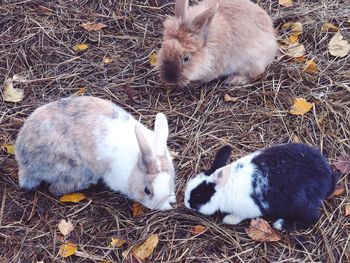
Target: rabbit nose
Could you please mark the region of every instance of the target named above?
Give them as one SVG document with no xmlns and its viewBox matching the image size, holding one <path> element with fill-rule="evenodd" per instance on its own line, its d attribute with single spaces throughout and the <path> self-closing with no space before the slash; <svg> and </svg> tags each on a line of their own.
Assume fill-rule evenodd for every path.
<svg viewBox="0 0 350 263">
<path fill-rule="evenodd" d="M 179 77 L 179 71 L 180 71 L 179 67 L 176 63 L 176 62 L 171 61 L 167 60 L 162 63 L 161 76 L 160 76 L 162 80 L 164 80 L 168 82 L 175 83 L 178 81 Z"/>
</svg>

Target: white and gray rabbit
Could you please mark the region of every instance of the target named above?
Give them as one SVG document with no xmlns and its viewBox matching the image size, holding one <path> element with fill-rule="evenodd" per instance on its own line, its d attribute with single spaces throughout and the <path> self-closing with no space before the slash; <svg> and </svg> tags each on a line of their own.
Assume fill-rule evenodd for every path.
<svg viewBox="0 0 350 263">
<path fill-rule="evenodd" d="M 35 189 L 43 180 L 50 184 L 49 190 L 57 196 L 86 188 L 95 183 L 100 179 L 111 189 L 121 193 L 151 209 L 167 210 L 173 207 L 169 204 L 175 202 L 175 174 L 172 159 L 167 148 L 168 128 L 167 118 L 161 112 L 156 115 L 154 131 L 150 130 L 136 120 L 128 113 L 121 108 L 109 101 L 90 96 L 81 96 L 62 99 L 45 105 L 35 110 L 26 120 L 17 137 L 15 155 L 19 165 L 19 183 L 21 187 L 28 189 Z"/>
<path fill-rule="evenodd" d="M 328 163 L 318 150 L 305 144 L 291 144 L 277 145 L 257 151 L 226 166 L 232 150 L 230 146 L 224 146 L 217 153 L 211 168 L 207 171 L 201 173 L 189 180 L 185 193 L 185 206 L 206 215 L 210 215 L 218 211 L 229 214 L 224 217 L 223 222 L 229 224 L 239 224 L 242 220 L 262 216 L 273 221 L 273 226 L 277 229 L 294 230 L 292 229 L 306 228 L 316 223 L 320 215 L 319 209 L 321 202 L 325 199 L 334 191 L 337 180 L 337 175 L 333 173 Z"/>
</svg>

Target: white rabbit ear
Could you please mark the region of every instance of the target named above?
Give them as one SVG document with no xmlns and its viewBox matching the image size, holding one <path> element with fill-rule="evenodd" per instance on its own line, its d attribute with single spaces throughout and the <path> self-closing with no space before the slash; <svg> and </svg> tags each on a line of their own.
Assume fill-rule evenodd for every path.
<svg viewBox="0 0 350 263">
<path fill-rule="evenodd" d="M 197 16 L 195 17 L 191 23 L 191 27 L 196 33 L 200 34 L 205 38 L 206 38 L 208 30 L 209 27 L 217 10 L 219 6 L 219 4 L 218 3 L 207 9 Z"/>
<path fill-rule="evenodd" d="M 135 128 L 135 132 L 136 136 L 139 146 L 141 153 L 143 164 L 146 168 L 147 169 L 152 166 L 152 163 L 155 162 L 155 155 L 153 151 L 151 146 L 147 140 L 144 134 L 143 134 L 141 125 L 136 125 Z"/>
<path fill-rule="evenodd" d="M 231 174 L 231 165 L 228 165 L 223 168 L 217 171 L 216 175 L 215 176 L 215 181 L 216 185 L 221 187 L 225 186 Z"/>
<path fill-rule="evenodd" d="M 167 142 L 169 131 L 168 124 L 166 116 L 162 113 L 159 113 L 156 115 L 154 129 L 155 135 L 154 146 L 155 152 L 157 155 L 161 155 L 161 156 L 165 154 L 167 147 Z"/>
<path fill-rule="evenodd" d="M 186 16 L 186 12 L 188 7 L 188 0 L 176 0 L 175 3 L 175 16 L 180 19 L 183 20 L 184 20 Z"/>
</svg>

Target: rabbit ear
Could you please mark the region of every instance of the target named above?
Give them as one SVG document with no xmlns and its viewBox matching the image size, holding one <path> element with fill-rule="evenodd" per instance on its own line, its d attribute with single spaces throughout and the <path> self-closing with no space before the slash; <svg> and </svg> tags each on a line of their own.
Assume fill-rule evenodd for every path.
<svg viewBox="0 0 350 263">
<path fill-rule="evenodd" d="M 201 34 L 205 39 L 208 31 L 208 29 L 217 10 L 219 6 L 218 2 L 217 4 L 207 9 L 197 16 L 195 17 L 191 23 L 191 27 L 196 33 Z"/>
<path fill-rule="evenodd" d="M 175 16 L 180 19 L 183 20 L 185 19 L 186 13 L 188 6 L 188 0 L 176 0 L 175 3 Z"/>
<path fill-rule="evenodd" d="M 152 165 L 156 162 L 156 158 L 154 153 L 150 145 L 142 131 L 141 125 L 136 125 L 135 128 L 135 132 L 136 136 L 139 146 L 141 153 L 142 162 L 146 169 L 148 170 L 152 167 L 155 165 Z"/>
<path fill-rule="evenodd" d="M 155 136 L 154 146 L 155 152 L 156 154 L 161 156 L 165 155 L 167 147 L 167 142 L 169 131 L 168 124 L 166 116 L 162 113 L 158 113 L 156 116 L 154 128 Z"/>
<path fill-rule="evenodd" d="M 205 171 L 204 174 L 209 176 L 209 175 L 213 174 L 216 170 L 226 165 L 229 158 L 231 154 L 232 150 L 231 146 L 226 145 L 219 149 L 217 152 L 213 162 L 209 170 Z"/>
<path fill-rule="evenodd" d="M 231 174 L 231 165 L 228 165 L 218 171 L 214 178 L 214 180 L 217 186 L 224 187 L 227 182 Z"/>
</svg>

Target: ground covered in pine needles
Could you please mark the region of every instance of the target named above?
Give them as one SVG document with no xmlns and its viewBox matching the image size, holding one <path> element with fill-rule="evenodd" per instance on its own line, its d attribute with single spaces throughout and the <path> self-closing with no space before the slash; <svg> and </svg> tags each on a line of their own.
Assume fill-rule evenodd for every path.
<svg viewBox="0 0 350 263">
<path fill-rule="evenodd" d="M 350 8 L 347 0 L 294 1 L 295 5 L 289 8 L 278 6 L 277 1 L 264 0 L 256 1 L 272 15 L 279 39 L 285 38 L 284 31 L 280 30 L 282 24 L 289 21 L 300 21 L 305 27 L 299 41 L 305 45 L 307 58 L 315 61 L 321 71 L 317 74 L 303 73 L 304 64 L 280 54 L 260 79 L 243 86 L 232 86 L 219 81 L 198 87 L 192 86 L 182 89 L 161 83 L 156 72 L 149 62 L 149 55 L 160 48 L 163 22 L 166 16 L 173 13 L 173 2 L 160 0 L 52 1 L 4 0 L 0 5 L 0 84 L 15 74 L 25 75 L 27 81 L 15 85 L 24 91 L 25 97 L 21 102 L 11 103 L 0 100 L 0 144 L 13 144 L 18 131 L 28 115 L 41 105 L 85 90 L 85 95 L 91 95 L 110 100 L 123 107 L 148 127 L 152 127 L 156 112 L 164 112 L 168 117 L 170 128 L 169 148 L 177 154 L 174 159 L 177 169 L 177 208 L 167 212 L 149 211 L 138 217 L 132 217 L 132 201 L 99 185 L 83 192 L 89 197 L 78 204 L 63 204 L 44 188 L 30 194 L 18 188 L 16 159 L 2 149 L 0 153 L 0 262 L 101 262 L 126 262 L 121 253 L 154 233 L 159 236 L 159 244 L 147 261 L 154 262 L 350 262 L 350 224 L 344 213 L 345 205 L 349 203 L 349 174 L 341 174 L 340 183 L 344 189 L 341 194 L 328 199 L 322 206 L 322 216 L 315 226 L 307 230 L 281 234 L 281 241 L 270 243 L 260 243 L 250 239 L 244 230 L 249 226 L 249 219 L 236 226 L 222 225 L 220 216 L 204 217 L 185 209 L 183 202 L 184 187 L 189 177 L 207 167 L 215 152 L 221 145 L 230 144 L 234 150 L 232 160 L 269 145 L 294 141 L 300 141 L 320 148 L 332 163 L 342 152 L 350 152 L 350 65 L 349 56 L 341 59 L 330 56 L 326 46 L 335 32 L 320 32 L 323 22 L 330 22 L 338 26 L 346 39 L 350 39 L 350 24 L 346 22 L 349 18 Z M 315 108 L 303 116 L 294 116 L 288 113 L 294 97 L 301 97 L 313 103 Z M 67 239 L 78 245 L 78 254 L 64 259 L 58 253 L 60 245 Z M 61 218 L 69 218 L 74 224 L 74 231 L 64 240 L 56 227 Z M 89 32 L 79 26 L 85 22 L 101 22 L 108 26 L 102 30 Z M 125 238 L 126 244 L 120 248 L 109 248 L 112 237 Z M 77 53 L 71 48 L 78 43 L 88 43 L 89 49 Z M 190 231 L 194 225 L 203 225 L 208 229 L 202 234 L 194 234 Z M 237 98 L 236 102 L 225 102 L 224 94 Z M 103 58 L 111 58 L 113 62 L 105 63 Z"/>
</svg>

